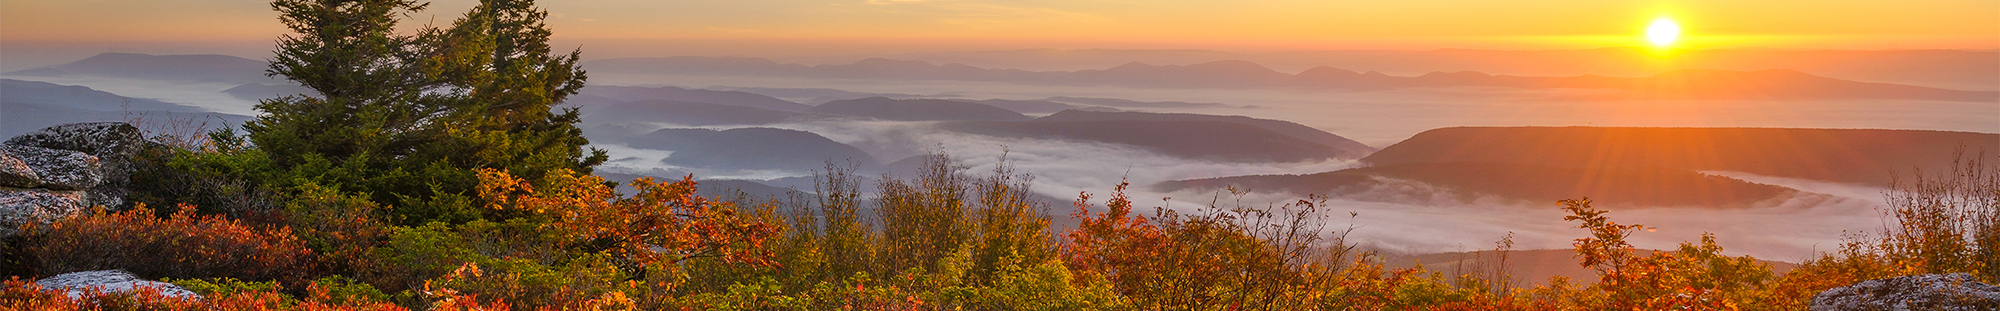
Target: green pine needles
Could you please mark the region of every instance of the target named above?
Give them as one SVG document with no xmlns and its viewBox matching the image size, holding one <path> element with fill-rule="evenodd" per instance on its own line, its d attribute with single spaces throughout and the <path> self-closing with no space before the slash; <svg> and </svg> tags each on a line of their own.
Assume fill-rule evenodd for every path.
<svg viewBox="0 0 2000 311">
<path fill-rule="evenodd" d="M 272 178 L 279 185 L 330 187 L 394 207 L 387 217 L 399 225 L 419 225 L 430 221 L 463 222 L 487 217 L 470 194 L 477 182 L 476 168 L 504 169 L 534 181 L 559 168 L 586 174 L 607 158 L 602 150 L 586 149 L 575 109 L 557 106 L 584 86 L 585 72 L 577 66 L 580 51 L 554 55 L 547 41 L 551 33 L 543 22 L 548 12 L 536 8 L 533 1 L 485 0 L 447 28 L 425 28 L 412 35 L 395 33 L 398 17 L 425 9 L 428 5 L 408 0 L 281 0 L 271 3 L 283 23 L 296 33 L 282 37 L 268 74 L 293 80 L 317 93 L 268 99 L 256 106 L 265 115 L 244 126 L 248 138 L 276 167 L 293 168 Z"/>
</svg>

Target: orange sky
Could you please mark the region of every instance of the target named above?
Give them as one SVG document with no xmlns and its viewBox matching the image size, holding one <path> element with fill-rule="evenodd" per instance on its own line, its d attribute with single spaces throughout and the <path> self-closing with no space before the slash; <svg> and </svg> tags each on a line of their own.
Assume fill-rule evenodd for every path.
<svg viewBox="0 0 2000 311">
<path fill-rule="evenodd" d="M 1654 17 L 1669 16 L 1685 27 L 1689 47 L 1881 49 L 1926 48 L 1977 49 L 2000 48 L 2000 0 L 1872 0 L 1646 1 L 1556 0 L 1465 1 L 1419 0 L 1286 0 L 1264 1 L 1153 0 L 592 0 L 546 1 L 559 41 L 597 44 L 596 48 L 638 49 L 655 40 L 722 40 L 713 42 L 874 42 L 898 48 L 922 49 L 926 46 L 987 48 L 1190 48 L 1244 51 L 1330 49 L 1574 49 L 1643 44 L 1639 34 Z M 0 0 L 0 42 L 87 42 L 268 41 L 284 31 L 264 0 Z M 417 15 L 411 24 L 446 23 L 476 1 L 436 1 L 432 10 Z"/>
</svg>

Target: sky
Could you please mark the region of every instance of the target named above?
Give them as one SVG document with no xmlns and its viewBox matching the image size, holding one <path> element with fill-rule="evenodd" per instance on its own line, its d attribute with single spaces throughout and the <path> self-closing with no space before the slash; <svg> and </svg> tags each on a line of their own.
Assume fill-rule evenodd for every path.
<svg viewBox="0 0 2000 311">
<path fill-rule="evenodd" d="M 1467 1 L 1421 0 L 1277 0 L 1253 1 L 1153 0 L 574 0 L 541 2 L 553 15 L 550 23 L 559 39 L 582 44 L 632 44 L 610 48 L 643 48 L 648 41 L 767 42 L 853 42 L 904 49 L 1004 46 L 1023 48 L 1188 48 L 1230 50 L 1422 49 L 1574 49 L 1643 44 L 1639 35 L 1647 24 L 1660 16 L 1674 19 L 1686 28 L 1689 45 L 1705 47 L 1872 49 L 1933 48 L 1960 49 L 2000 49 L 2000 0 L 1880 0 L 1640 1 L 1562 0 Z M 284 32 L 265 0 L 0 0 L 0 42 L 267 42 Z M 412 15 L 413 25 L 444 24 L 477 1 L 439 0 L 429 11 Z"/>
</svg>

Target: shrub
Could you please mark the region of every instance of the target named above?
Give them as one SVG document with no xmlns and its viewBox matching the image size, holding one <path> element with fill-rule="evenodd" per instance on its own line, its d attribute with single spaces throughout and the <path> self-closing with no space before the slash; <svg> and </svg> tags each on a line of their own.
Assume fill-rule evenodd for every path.
<svg viewBox="0 0 2000 311">
<path fill-rule="evenodd" d="M 655 181 L 651 178 L 639 178 L 629 184 L 637 190 L 633 196 L 620 198 L 601 178 L 589 175 L 577 176 L 565 170 L 558 170 L 545 177 L 547 184 L 539 187 L 499 170 L 486 169 L 480 172 L 480 197 L 489 202 L 492 209 L 530 212 L 550 218 L 544 228 L 565 236 L 561 240 L 577 243 L 582 247 L 603 251 L 637 268 L 655 265 L 669 265 L 693 258 L 719 258 L 727 261 L 763 265 L 770 264 L 770 255 L 761 245 L 777 231 L 773 225 L 748 220 L 738 215 L 731 205 L 695 196 L 696 185 L 691 176 L 677 182 Z"/>
<path fill-rule="evenodd" d="M 164 218 L 157 218 L 154 211 L 142 205 L 130 211 L 109 213 L 99 208 L 92 213 L 76 215 L 58 220 L 48 225 L 29 228 L 36 241 L 27 250 L 40 265 L 40 273 L 52 275 L 69 272 L 114 269 L 122 269 L 146 278 L 213 278 L 224 277 L 248 280 L 298 281 L 312 252 L 287 228 L 259 229 L 219 216 L 197 216 L 193 206 L 182 204 L 177 211 Z"/>
<path fill-rule="evenodd" d="M 373 269 L 371 251 L 387 239 L 391 229 L 388 224 L 377 217 L 384 208 L 360 196 L 341 193 L 333 189 L 311 185 L 303 185 L 284 205 L 283 220 L 306 245 L 318 254 L 315 275 L 328 275 L 332 274 L 359 275 L 364 270 Z"/>
<path fill-rule="evenodd" d="M 1722 249 L 1711 234 L 1704 234 L 1700 244 L 1683 243 L 1675 252 L 1654 252 L 1649 256 L 1642 256 L 1624 239 L 1645 226 L 1639 225 L 1620 225 L 1603 215 L 1607 212 L 1591 207 L 1589 199 L 1562 200 L 1563 209 L 1572 213 L 1566 220 L 1582 222 L 1578 227 L 1590 230 L 1592 236 L 1578 239 L 1574 244 L 1582 265 L 1597 270 L 1601 280 L 1589 288 L 1592 292 L 1567 292 L 1565 298 L 1574 299 L 1584 308 L 1662 310 L 1735 310 L 1745 307 L 1761 305 L 1765 288 L 1774 278 L 1768 266 L 1749 257 L 1728 257 L 1720 255 Z"/>
<path fill-rule="evenodd" d="M 1076 202 L 1079 227 L 1069 232 L 1063 253 L 1072 270 L 1099 273 L 1113 284 L 1116 290 L 1142 309 L 1237 309 L 1284 310 L 1308 308 L 1323 304 L 1345 305 L 1354 303 L 1341 300 L 1381 297 L 1389 285 L 1368 293 L 1327 295 L 1342 288 L 1349 277 L 1378 278 L 1379 274 L 1353 273 L 1357 267 L 1366 272 L 1369 265 L 1348 265 L 1342 261 L 1353 248 L 1344 239 L 1346 231 L 1327 231 L 1321 209 L 1325 202 L 1311 199 L 1261 209 L 1208 207 L 1187 215 L 1160 207 L 1151 218 L 1131 214 L 1131 203 L 1123 193 L 1126 183 L 1115 188 L 1105 212 L 1093 215 L 1086 193 Z"/>
<path fill-rule="evenodd" d="M 123 293 L 105 293 L 88 289 L 81 295 L 73 297 L 62 291 L 46 290 L 28 280 L 13 278 L 0 285 L 0 309 L 13 310 L 43 310 L 58 311 L 81 310 L 204 310 L 227 311 L 274 311 L 293 310 L 316 311 L 409 311 L 402 307 L 377 301 L 335 301 L 329 298 L 328 291 L 316 286 L 309 286 L 303 300 L 277 293 L 275 283 L 269 288 L 248 283 L 229 284 L 222 287 L 236 287 L 234 291 L 213 293 L 198 299 L 175 298 L 162 295 L 155 288 L 142 288 Z"/>
<path fill-rule="evenodd" d="M 2000 281 L 2000 163 L 1987 161 L 1999 161 L 1982 153 L 1968 157 L 1961 152 L 1951 168 L 1943 174 L 1927 175 L 1921 169 L 1913 173 L 1915 178 L 1905 182 L 1899 179 L 1887 193 L 1888 213 L 1896 219 L 1895 225 L 1885 228 L 1879 247 L 1883 255 L 1900 265 L 1914 268 L 1917 272 L 1930 274 L 1963 272 L 1970 273 L 1988 282 Z"/>
<path fill-rule="evenodd" d="M 204 296 L 219 296 L 252 292 L 276 292 L 281 286 L 276 282 L 248 282 L 232 278 L 198 279 L 174 279 L 168 278 L 160 281 L 172 284 Z"/>
<path fill-rule="evenodd" d="M 261 153 L 250 150 L 227 129 L 213 132 L 201 145 L 187 144 L 188 139 L 169 134 L 156 134 L 152 140 L 166 143 L 147 143 L 132 157 L 129 192 L 126 196 L 128 207 L 139 204 L 170 206 L 184 203 L 196 206 L 201 214 L 222 214 L 259 223 L 272 223 L 278 212 L 278 195 L 256 180 L 256 172 L 269 171 Z"/>
</svg>

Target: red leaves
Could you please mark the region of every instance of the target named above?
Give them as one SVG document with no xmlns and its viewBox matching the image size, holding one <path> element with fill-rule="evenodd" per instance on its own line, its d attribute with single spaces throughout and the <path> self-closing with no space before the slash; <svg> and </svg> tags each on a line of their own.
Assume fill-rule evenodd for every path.
<svg viewBox="0 0 2000 311">
<path fill-rule="evenodd" d="M 691 176 L 675 182 L 662 182 L 647 178 L 636 179 L 630 184 L 637 192 L 629 197 L 620 197 L 598 177 L 588 175 L 578 176 L 566 170 L 554 171 L 543 180 L 550 184 L 537 186 L 498 170 L 487 169 L 480 171 L 479 195 L 490 203 L 489 208 L 530 211 L 553 218 L 546 227 L 572 235 L 572 240 L 586 243 L 605 241 L 612 245 L 607 251 L 645 266 L 663 263 L 674 263 L 693 258 L 714 257 L 728 261 L 758 265 L 773 265 L 770 253 L 762 247 L 766 240 L 776 234 L 776 226 L 739 217 L 732 205 L 695 196 L 696 185 Z"/>
<path fill-rule="evenodd" d="M 1112 198 L 1106 203 L 1107 211 L 1092 217 L 1088 193 L 1081 194 L 1075 205 L 1078 210 L 1071 215 L 1079 221 L 1078 228 L 1067 232 L 1068 242 L 1064 249 L 1067 262 L 1073 271 L 1091 271 L 1102 273 L 1121 288 L 1133 288 L 1139 283 L 1152 278 L 1154 271 L 1139 268 L 1141 264 L 1156 259 L 1156 255 L 1168 240 L 1165 235 L 1142 216 L 1131 215 L 1131 203 L 1123 192 L 1130 183 L 1120 183 L 1112 194 Z"/>
<path fill-rule="evenodd" d="M 43 227 L 32 228 L 32 233 L 43 240 L 27 250 L 39 259 L 44 274 L 111 269 L 123 269 L 145 277 L 270 279 L 295 280 L 300 277 L 312 253 L 288 228 L 258 229 L 221 216 L 198 216 L 191 205 L 181 204 L 178 211 L 165 218 L 155 217 L 155 212 L 142 204 L 129 211 L 110 214 L 100 209 L 91 214 L 71 216 Z"/>
</svg>

